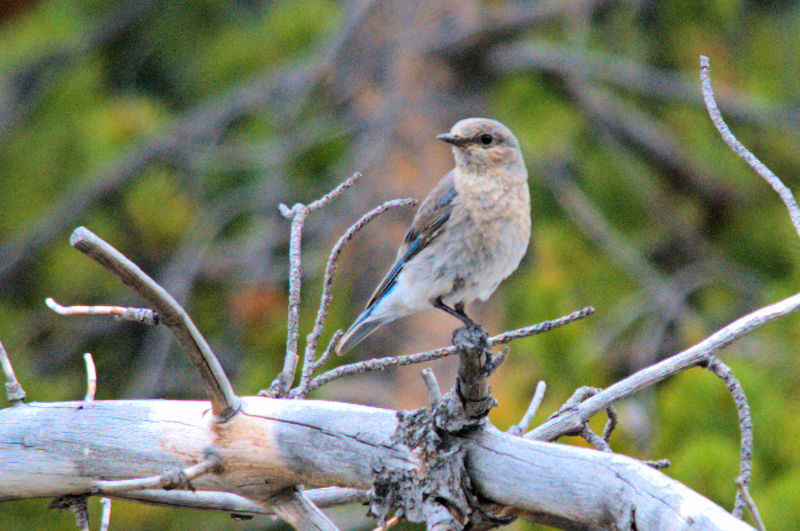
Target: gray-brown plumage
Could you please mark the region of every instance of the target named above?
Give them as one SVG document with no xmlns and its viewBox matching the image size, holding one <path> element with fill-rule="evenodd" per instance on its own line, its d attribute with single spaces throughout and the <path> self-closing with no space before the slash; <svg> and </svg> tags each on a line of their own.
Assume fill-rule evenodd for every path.
<svg viewBox="0 0 800 531">
<path fill-rule="evenodd" d="M 436 137 L 452 145 L 456 166 L 442 179 L 421 204 L 397 254 L 395 262 L 376 289 L 365 310 L 354 322 L 337 345 L 339 355 L 349 350 L 380 325 L 428 308 L 439 308 L 457 317 L 467 324 L 474 324 L 464 312 L 464 305 L 476 299 L 486 300 L 503 280 L 516 269 L 527 248 L 530 236 L 530 205 L 526 170 L 517 140 L 505 126 L 496 121 L 483 118 L 469 118 L 456 123 L 450 132 Z"/>
</svg>

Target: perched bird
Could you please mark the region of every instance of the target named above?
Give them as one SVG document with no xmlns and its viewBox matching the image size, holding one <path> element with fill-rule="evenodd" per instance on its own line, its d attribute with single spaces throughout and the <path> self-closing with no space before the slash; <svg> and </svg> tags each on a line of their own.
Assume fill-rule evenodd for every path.
<svg viewBox="0 0 800 531">
<path fill-rule="evenodd" d="M 437 185 L 419 207 L 391 268 L 376 289 L 366 307 L 339 341 L 336 350 L 341 356 L 381 325 L 428 308 L 438 308 L 458 318 L 468 326 L 476 326 L 464 311 L 464 305 L 477 299 L 485 301 L 505 278 L 517 268 L 527 248 L 530 236 L 530 203 L 526 169 L 517 140 L 508 128 L 493 119 L 469 118 L 457 122 L 449 133 L 438 135 L 438 139 L 452 145 L 456 166 Z"/>
</svg>

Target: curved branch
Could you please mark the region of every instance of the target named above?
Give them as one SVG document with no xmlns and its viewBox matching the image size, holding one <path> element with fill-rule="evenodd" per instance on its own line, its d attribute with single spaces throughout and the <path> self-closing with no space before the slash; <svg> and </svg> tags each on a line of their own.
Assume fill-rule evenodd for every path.
<svg viewBox="0 0 800 531">
<path fill-rule="evenodd" d="M 193 365 L 199 372 L 205 389 L 212 403 L 212 411 L 218 420 L 226 420 L 238 410 L 239 402 L 225 373 L 210 347 L 189 316 L 173 297 L 137 266 L 116 249 L 84 227 L 78 227 L 73 232 L 70 238 L 71 245 L 92 258 L 113 273 L 145 299 L 155 308 L 165 324 L 172 330 L 175 336 L 188 355 Z"/>
<path fill-rule="evenodd" d="M 800 310 L 800 292 L 783 300 L 750 313 L 729 324 L 699 343 L 658 363 L 645 368 L 610 386 L 582 402 L 577 407 L 547 421 L 525 435 L 528 439 L 553 440 L 563 435 L 578 431 L 589 418 L 616 402 L 682 371 L 708 361 L 711 354 L 729 345 L 751 331 L 778 318 Z"/>
<path fill-rule="evenodd" d="M 701 54 L 700 59 L 701 66 L 700 75 L 704 100 L 711 120 L 728 146 L 759 174 L 762 178 L 766 180 L 777 193 L 785 204 L 792 222 L 799 237 L 800 235 L 800 209 L 790 189 L 765 165 L 746 148 L 732 133 L 722 117 L 715 100 L 710 78 L 710 66 L 708 57 Z"/>
</svg>

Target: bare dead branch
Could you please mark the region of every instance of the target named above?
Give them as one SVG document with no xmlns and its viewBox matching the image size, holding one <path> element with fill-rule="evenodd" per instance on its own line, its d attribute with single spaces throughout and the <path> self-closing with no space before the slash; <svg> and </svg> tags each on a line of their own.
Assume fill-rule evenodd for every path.
<svg viewBox="0 0 800 531">
<path fill-rule="evenodd" d="M 429 401 L 431 408 L 435 408 L 441 400 L 441 391 L 438 382 L 432 369 L 429 367 L 422 370 L 421 374 L 429 394 Z"/>
<path fill-rule="evenodd" d="M 328 345 L 325 350 L 323 354 L 314 362 L 312 369 L 312 374 L 322 366 L 328 361 L 332 355 L 338 342 L 344 334 L 344 330 L 338 329 L 333 335 L 329 341 Z"/>
<path fill-rule="evenodd" d="M 790 218 L 799 237 L 800 235 L 800 209 L 790 189 L 765 165 L 748 150 L 732 133 L 722 117 L 715 100 L 710 78 L 710 65 L 708 56 L 700 55 L 700 75 L 704 100 L 711 120 L 728 146 L 738 155 L 746 161 L 778 194 L 788 210 Z"/>
<path fill-rule="evenodd" d="M 529 406 L 519 423 L 511 426 L 507 431 L 509 434 L 518 436 L 523 434 L 530 424 L 543 400 L 546 390 L 546 382 L 542 380 L 538 382 L 538 383 Z"/>
<path fill-rule="evenodd" d="M 588 442 L 596 449 L 600 451 L 606 452 L 610 452 L 612 451 L 607 441 L 596 433 L 589 427 L 587 422 L 583 427 L 579 435 Z"/>
<path fill-rule="evenodd" d="M 116 306 L 89 306 L 81 305 L 63 306 L 57 303 L 53 298 L 49 297 L 45 299 L 46 306 L 60 315 L 68 316 L 73 315 L 109 315 L 118 320 L 123 320 L 132 321 L 147 325 L 154 326 L 160 324 L 161 320 L 159 314 L 153 310 L 148 308 L 139 308 Z"/>
<path fill-rule="evenodd" d="M 183 469 L 178 468 L 168 471 L 161 475 L 135 479 L 108 481 L 100 480 L 92 482 L 92 494 L 114 494 L 145 489 L 161 488 L 165 489 L 180 488 L 191 488 L 190 481 L 202 475 L 216 471 L 220 466 L 220 460 L 215 457 L 209 457 L 203 461 Z"/>
<path fill-rule="evenodd" d="M 576 311 L 564 316 L 551 320 L 545 321 L 532 325 L 511 331 L 505 332 L 489 338 L 489 344 L 493 346 L 495 345 L 508 343 L 516 339 L 522 338 L 546 332 L 558 327 L 565 325 L 584 318 L 594 313 L 595 309 L 591 306 L 587 306 Z"/>
<path fill-rule="evenodd" d="M 219 419 L 227 419 L 239 409 L 239 399 L 235 394 L 225 373 L 210 347 L 189 316 L 173 297 L 135 264 L 112 246 L 84 227 L 77 227 L 69 240 L 72 246 L 88 255 L 120 278 L 124 283 L 132 288 L 154 306 L 189 356 L 191 362 L 200 374 L 204 387 L 211 401 L 213 414 Z"/>
<path fill-rule="evenodd" d="M 740 435 L 740 470 L 737 483 L 741 482 L 745 489 L 749 489 L 752 473 L 753 442 L 754 442 L 752 417 L 748 401 L 741 383 L 737 380 L 730 368 L 715 356 L 709 356 L 707 368 L 724 382 L 733 397 L 736 406 L 739 419 Z M 738 489 L 732 514 L 740 519 L 744 512 L 746 501 L 742 489 Z"/>
<path fill-rule="evenodd" d="M 138 490 L 128 492 L 112 493 L 112 497 L 137 501 L 150 504 L 168 507 L 220 511 L 246 515 L 275 514 L 273 509 L 236 494 L 225 492 L 177 490 Z M 369 500 L 366 491 L 357 489 L 334 487 L 321 488 L 304 490 L 304 494 L 317 506 L 323 508 L 355 503 L 363 503 Z"/>
<path fill-rule="evenodd" d="M 334 380 L 345 376 L 367 372 L 383 370 L 396 366 L 403 366 L 431 361 L 455 354 L 458 350 L 453 346 L 447 346 L 420 353 L 367 360 L 341 366 L 333 369 L 313 378 L 309 382 L 307 392 L 312 391 Z M 505 344 L 517 339 L 542 333 L 586 317 L 594 312 L 594 308 L 587 306 L 568 315 L 503 333 L 489 338 L 489 345 Z"/>
<path fill-rule="evenodd" d="M 602 438 L 604 441 L 608 442 L 613 431 L 616 427 L 618 422 L 618 417 L 616 411 L 613 407 L 607 407 L 606 412 L 608 419 L 603 431 Z"/>
<path fill-rule="evenodd" d="M 21 405 L 26 397 L 26 393 L 17 379 L 12 365 L 5 349 L 0 341 L 0 363 L 6 380 L 5 384 L 7 397 L 13 406 Z"/>
<path fill-rule="evenodd" d="M 389 200 L 369 211 L 346 230 L 333 247 L 328 258 L 323 281 L 323 287 L 317 314 L 313 329 L 307 336 L 303 367 L 301 371 L 301 379 L 295 394 L 301 397 L 305 395 L 304 388 L 316 368 L 316 363 L 315 359 L 318 340 L 323 331 L 325 322 L 332 297 L 332 290 L 333 278 L 338 265 L 338 259 L 345 244 L 351 240 L 355 234 L 365 227 L 370 221 L 389 209 L 401 206 L 413 206 L 418 202 L 415 198 Z M 329 196 L 343 192 L 348 187 L 356 180 L 352 177 L 337 187 Z"/>
<path fill-rule="evenodd" d="M 284 204 L 280 204 L 279 208 L 282 215 L 291 221 L 289 259 L 290 270 L 289 277 L 289 296 L 287 326 L 287 338 L 283 369 L 270 386 L 264 393 L 269 396 L 284 397 L 288 395 L 295 377 L 298 362 L 299 318 L 299 308 L 301 296 L 302 272 L 302 232 L 307 215 L 311 212 L 319 209 L 342 194 L 346 189 L 350 187 L 362 176 L 357 172 L 319 199 L 307 205 L 297 203 L 290 209 Z"/>
<path fill-rule="evenodd" d="M 647 367 L 615 383 L 582 402 L 577 408 L 549 420 L 527 433 L 525 437 L 542 440 L 553 440 L 565 434 L 577 432 L 586 420 L 614 403 L 673 375 L 707 361 L 711 354 L 731 344 L 748 333 L 776 319 L 800 310 L 800 292 L 771 305 L 765 306 L 734 321 L 695 345 L 660 362 Z"/>
<path fill-rule="evenodd" d="M 738 492 L 741 493 L 746 505 L 752 516 L 757 530 L 760 531 L 766 531 L 766 529 L 755 502 L 750 494 L 749 489 L 742 478 L 737 478 L 735 481 L 738 487 Z"/>
<path fill-rule="evenodd" d="M 295 487 L 290 487 L 262 502 L 272 507 L 277 515 L 297 529 L 313 531 L 338 531 L 338 527 L 306 496 L 302 489 Z"/>
<path fill-rule="evenodd" d="M 93 401 L 95 397 L 97 386 L 97 377 L 95 364 L 91 353 L 84 353 L 84 359 L 86 367 L 87 381 L 87 389 L 84 401 L 88 403 Z"/>
</svg>

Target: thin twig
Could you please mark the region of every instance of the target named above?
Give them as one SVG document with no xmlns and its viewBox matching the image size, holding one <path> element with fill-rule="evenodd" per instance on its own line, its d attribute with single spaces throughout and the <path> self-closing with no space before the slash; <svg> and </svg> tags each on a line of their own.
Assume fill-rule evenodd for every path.
<svg viewBox="0 0 800 531">
<path fill-rule="evenodd" d="M 97 377 L 95 364 L 91 353 L 88 352 L 84 354 L 84 359 L 86 367 L 87 381 L 87 388 L 84 400 L 87 404 L 93 401 L 95 397 L 97 386 Z"/>
<path fill-rule="evenodd" d="M 524 433 L 532 421 L 542 402 L 546 391 L 546 382 L 542 380 L 538 382 L 538 383 L 529 406 L 519 423 L 511 426 L 507 431 L 508 434 L 518 436 Z"/>
<path fill-rule="evenodd" d="M 126 320 L 152 326 L 160 324 L 161 320 L 159 314 L 153 310 L 148 308 L 139 308 L 116 306 L 89 306 L 81 305 L 63 306 L 57 303 L 53 298 L 49 297 L 45 299 L 46 306 L 60 315 L 109 315 L 118 320 Z"/>
<path fill-rule="evenodd" d="M 788 210 L 790 218 L 799 237 L 800 235 L 800 209 L 790 189 L 765 165 L 748 150 L 732 133 L 722 117 L 715 100 L 710 78 L 710 65 L 708 56 L 700 55 L 700 75 L 704 100 L 711 119 L 713 123 L 728 146 L 751 166 L 761 177 L 767 181 L 778 194 Z"/>
<path fill-rule="evenodd" d="M 338 185 L 332 190 L 320 198 L 307 205 L 308 212 L 312 212 L 320 209 L 333 200 L 341 196 L 343 192 L 354 185 L 362 176 L 362 172 L 355 172 L 353 175 Z"/>
<path fill-rule="evenodd" d="M 191 488 L 190 481 L 202 475 L 213 472 L 219 469 L 220 463 L 219 459 L 215 457 L 209 457 L 201 462 L 183 469 L 169 471 L 161 475 L 134 479 L 108 481 L 100 480 L 92 482 L 91 490 L 93 494 L 111 494 L 138 490 L 160 488 L 167 489 L 185 487 Z"/>
<path fill-rule="evenodd" d="M 25 392 L 15 375 L 14 370 L 6 351 L 1 342 L 0 343 L 0 363 L 6 380 L 5 384 L 7 397 L 9 401 L 14 406 L 22 405 L 26 396 Z"/>
<path fill-rule="evenodd" d="M 219 511 L 248 515 L 267 514 L 275 514 L 272 509 L 236 494 L 225 492 L 173 490 L 168 491 L 147 489 L 136 491 L 113 493 L 112 497 L 137 501 L 161 506 Z M 323 508 L 355 503 L 363 503 L 369 500 L 367 492 L 363 490 L 349 488 L 331 487 L 303 490 L 307 497 L 317 506 Z"/>
<path fill-rule="evenodd" d="M 102 497 L 100 501 L 102 505 L 102 513 L 100 531 L 108 531 L 110 524 L 112 504 L 112 500 L 107 497 Z"/>
<path fill-rule="evenodd" d="M 738 487 L 738 492 L 741 493 L 746 505 L 752 516 L 757 530 L 760 531 L 766 531 L 766 529 L 755 502 L 750 493 L 748 487 L 741 477 L 734 480 Z"/>
<path fill-rule="evenodd" d="M 362 229 L 372 220 L 389 209 L 402 206 L 413 206 L 418 202 L 415 198 L 389 200 L 369 211 L 347 229 L 332 248 L 327 262 L 324 276 L 322 293 L 313 329 L 307 336 L 303 367 L 301 373 L 301 378 L 298 388 L 303 389 L 315 370 L 315 361 L 317 345 L 319 338 L 322 334 L 330 303 L 332 299 L 332 287 L 334 275 L 338 265 L 338 260 L 344 245 L 352 239 L 354 235 Z M 345 184 L 355 179 L 351 178 L 333 191 L 341 190 L 339 193 L 347 188 Z M 304 396 L 304 393 L 297 392 L 299 396 Z"/>
<path fill-rule="evenodd" d="M 212 404 L 212 412 L 218 420 L 229 419 L 239 408 L 239 399 L 235 394 L 225 373 L 210 347 L 189 316 L 173 297 L 135 264 L 112 246 L 84 227 L 78 227 L 73 231 L 70 240 L 72 246 L 88 255 L 120 278 L 124 283 L 132 288 L 154 306 L 186 352 L 195 368 L 199 371 L 203 384 Z"/>
<path fill-rule="evenodd" d="M 332 355 L 338 342 L 344 334 L 344 329 L 338 329 L 333 335 L 329 341 L 328 345 L 325 350 L 323 354 L 314 362 L 312 369 L 312 374 L 327 362 Z"/>
<path fill-rule="evenodd" d="M 595 309 L 591 306 L 587 306 L 569 314 L 552 320 L 544 321 L 539 323 L 500 334 L 489 338 L 489 344 L 493 346 L 499 344 L 505 344 L 517 339 L 539 334 L 584 318 L 594 313 Z"/>
<path fill-rule="evenodd" d="M 441 391 L 438 382 L 432 369 L 429 367 L 422 370 L 421 374 L 429 394 L 429 400 L 431 408 L 435 408 L 441 400 Z"/>
<path fill-rule="evenodd" d="M 306 217 L 309 213 L 322 207 L 340 195 L 361 177 L 361 173 L 356 173 L 319 199 L 306 206 L 300 203 L 295 204 L 291 209 L 284 204 L 280 204 L 279 208 L 282 215 L 291 221 L 289 248 L 289 263 L 290 267 L 286 349 L 283 369 L 265 394 L 276 397 L 284 397 L 288 395 L 294 380 L 298 363 L 299 319 L 299 309 L 301 297 L 302 275 L 302 233 Z"/>
<path fill-rule="evenodd" d="M 612 451 L 607 441 L 603 438 L 597 434 L 586 424 L 585 424 L 579 435 L 583 438 L 598 450 L 605 452 L 610 452 Z"/>
<path fill-rule="evenodd" d="M 771 305 L 761 308 L 742 317 L 722 328 L 699 343 L 658 363 L 651 365 L 612 385 L 580 403 L 576 409 L 550 419 L 527 433 L 525 437 L 542 440 L 553 440 L 565 434 L 577 432 L 585 422 L 595 414 L 604 410 L 612 404 L 673 375 L 707 361 L 711 354 L 729 345 L 750 332 L 776 319 L 800 310 L 800 292 Z"/>
<path fill-rule="evenodd" d="M 458 350 L 453 346 L 448 346 L 420 353 L 366 360 L 361 362 L 344 365 L 333 369 L 311 379 L 307 388 L 308 393 L 334 380 L 345 376 L 367 372 L 384 370 L 391 367 L 409 365 L 431 361 L 455 354 Z M 564 316 L 507 332 L 488 338 L 489 346 L 507 343 L 517 339 L 543 333 L 591 315 L 595 309 L 589 306 Z"/>
<path fill-rule="evenodd" d="M 618 417 L 616 411 L 612 405 L 605 409 L 608 419 L 603 431 L 602 437 L 604 441 L 608 442 L 613 431 L 616 427 L 618 422 Z"/>
<path fill-rule="evenodd" d="M 753 442 L 754 442 L 752 417 L 748 401 L 741 383 L 737 380 L 730 368 L 715 356 L 709 356 L 708 369 L 722 379 L 734 399 L 739 419 L 740 435 L 740 472 L 736 482 L 741 482 L 745 489 L 749 489 L 752 473 Z M 743 491 L 738 489 L 732 513 L 736 518 L 742 518 L 746 504 Z"/>
</svg>

